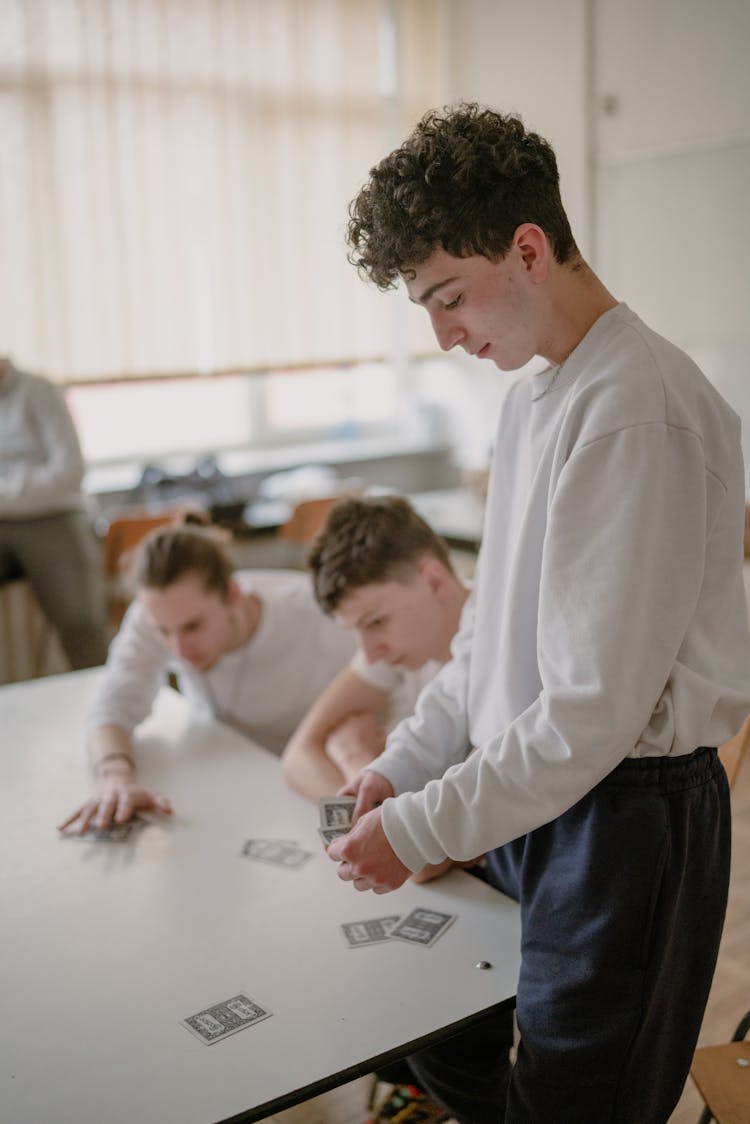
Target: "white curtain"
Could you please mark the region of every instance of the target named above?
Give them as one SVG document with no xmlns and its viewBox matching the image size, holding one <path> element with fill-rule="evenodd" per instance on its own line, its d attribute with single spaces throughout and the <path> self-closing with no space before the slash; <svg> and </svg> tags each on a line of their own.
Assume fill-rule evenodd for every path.
<svg viewBox="0 0 750 1124">
<path fill-rule="evenodd" d="M 0 353 L 55 377 L 70 379 L 267 368 L 381 355 L 392 347 L 388 300 L 360 281 L 345 257 L 346 206 L 369 170 L 426 108 L 442 101 L 440 0 L 0 0 Z"/>
</svg>

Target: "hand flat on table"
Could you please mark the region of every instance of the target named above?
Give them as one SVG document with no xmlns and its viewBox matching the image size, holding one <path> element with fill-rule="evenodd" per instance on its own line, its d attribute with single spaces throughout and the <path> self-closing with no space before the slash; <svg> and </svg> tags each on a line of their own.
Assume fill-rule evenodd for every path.
<svg viewBox="0 0 750 1124">
<path fill-rule="evenodd" d="M 83 834 L 90 828 L 100 829 L 108 827 L 112 823 L 122 824 L 128 821 L 136 811 L 153 811 L 167 815 L 171 814 L 172 806 L 167 798 L 152 792 L 135 781 L 131 774 L 118 773 L 100 777 L 95 794 L 82 804 L 68 817 L 58 825 L 58 831 L 73 834 Z"/>
</svg>

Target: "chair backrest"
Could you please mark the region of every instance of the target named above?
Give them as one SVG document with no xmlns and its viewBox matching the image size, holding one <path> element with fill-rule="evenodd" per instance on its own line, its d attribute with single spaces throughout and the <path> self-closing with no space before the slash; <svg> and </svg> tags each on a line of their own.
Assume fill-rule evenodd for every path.
<svg viewBox="0 0 750 1124">
<path fill-rule="evenodd" d="M 706 1106 L 697 1124 L 709 1124 L 713 1119 L 719 1124 L 748 1124 L 750 1120 L 750 1044 L 746 1039 L 750 1024 L 749 1010 L 737 1026 L 731 1042 L 718 1045 L 702 1047 L 696 1050 L 690 1072 L 694 1082 Z"/>
<path fill-rule="evenodd" d="M 750 715 L 745 721 L 736 735 L 719 747 L 718 753 L 726 771 L 730 787 L 734 784 L 743 760 L 747 755 L 750 744 Z"/>
<path fill-rule="evenodd" d="M 102 542 L 102 565 L 107 585 L 107 614 L 110 628 L 118 629 L 131 598 L 123 583 L 123 576 L 131 553 L 145 535 L 155 528 L 166 525 L 174 521 L 177 512 L 173 510 L 150 514 L 137 510 L 116 515 L 110 520 Z"/>
<path fill-rule="evenodd" d="M 289 518 L 278 530 L 279 537 L 300 544 L 306 544 L 311 542 L 323 524 L 330 510 L 342 496 L 337 495 L 303 500 L 296 503 Z"/>
</svg>

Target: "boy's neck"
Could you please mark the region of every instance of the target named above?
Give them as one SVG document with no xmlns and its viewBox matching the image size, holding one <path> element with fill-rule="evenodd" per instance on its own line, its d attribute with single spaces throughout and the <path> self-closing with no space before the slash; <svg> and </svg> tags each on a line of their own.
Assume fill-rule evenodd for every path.
<svg viewBox="0 0 750 1124">
<path fill-rule="evenodd" d="M 606 288 L 594 272 L 581 257 L 570 264 L 561 265 L 555 262 L 550 272 L 548 295 L 548 331 L 539 352 L 551 363 L 558 365 L 562 364 L 603 314 L 616 306 L 618 301 Z"/>
</svg>

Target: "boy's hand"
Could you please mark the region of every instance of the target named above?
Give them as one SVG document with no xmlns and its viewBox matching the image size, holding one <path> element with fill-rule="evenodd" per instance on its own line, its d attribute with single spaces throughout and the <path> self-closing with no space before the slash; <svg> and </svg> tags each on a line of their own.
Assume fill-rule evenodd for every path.
<svg viewBox="0 0 750 1124">
<path fill-rule="evenodd" d="M 91 827 L 98 829 L 104 828 L 113 823 L 126 823 L 137 810 L 152 811 L 168 814 L 172 812 L 171 803 L 164 797 L 154 793 L 138 784 L 130 772 L 115 772 L 99 777 L 94 795 L 80 806 L 57 827 L 60 832 L 68 831 L 82 835 Z"/>
<path fill-rule="evenodd" d="M 376 808 L 361 816 L 347 834 L 334 840 L 327 848 L 328 857 L 339 863 L 338 877 L 345 881 L 351 881 L 357 891 L 372 890 L 377 894 L 383 894 L 395 889 L 404 883 L 411 872 L 398 858 L 388 842 L 382 827 L 380 808 Z M 390 790 L 389 795 L 393 794 L 390 784 L 381 777 Z"/>
<path fill-rule="evenodd" d="M 340 789 L 340 795 L 353 795 L 358 798 L 353 812 L 352 824 L 356 823 L 359 817 L 379 806 L 386 799 L 394 795 L 393 786 L 384 776 L 370 769 L 365 769 L 349 784 Z"/>
</svg>

